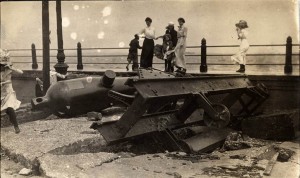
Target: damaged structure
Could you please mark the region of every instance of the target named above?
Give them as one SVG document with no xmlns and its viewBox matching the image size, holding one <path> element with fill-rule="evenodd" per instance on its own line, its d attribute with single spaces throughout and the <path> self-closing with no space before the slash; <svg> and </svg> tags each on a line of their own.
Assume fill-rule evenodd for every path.
<svg viewBox="0 0 300 178">
<path fill-rule="evenodd" d="M 129 106 L 127 110 L 119 120 L 107 122 L 94 122 L 90 128 L 97 129 L 108 143 L 112 144 L 134 139 L 147 135 L 152 137 L 164 146 L 168 150 L 172 151 L 177 150 L 188 152 L 203 152 L 212 150 L 211 145 L 214 145 L 213 149 L 225 139 L 230 130 L 226 127 L 233 122 L 237 122 L 238 118 L 250 116 L 268 97 L 268 91 L 263 84 L 258 84 L 254 86 L 245 75 L 219 76 L 185 77 L 178 77 L 158 71 L 139 69 L 137 77 L 128 78 L 125 84 L 135 89 L 137 93 L 133 96 L 124 94 L 113 89 L 108 92 L 110 97 L 123 103 Z M 177 131 L 184 128 L 188 128 L 194 130 L 192 135 L 182 137 L 177 134 Z M 187 120 L 195 111 L 201 109 L 204 111 L 203 118 L 200 116 L 193 120 Z M 204 126 L 212 128 L 206 132 L 197 131 L 198 126 Z"/>
</svg>

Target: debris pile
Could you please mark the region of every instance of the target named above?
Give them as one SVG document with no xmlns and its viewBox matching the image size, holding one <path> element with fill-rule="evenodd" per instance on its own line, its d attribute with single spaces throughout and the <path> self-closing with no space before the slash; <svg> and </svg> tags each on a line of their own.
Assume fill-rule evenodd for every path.
<svg viewBox="0 0 300 178">
<path fill-rule="evenodd" d="M 237 165 L 235 166 L 229 165 L 225 165 L 223 166 L 218 166 L 208 167 L 203 169 L 204 172 L 203 173 L 204 175 L 215 176 L 226 176 L 244 178 L 261 178 L 263 177 L 260 172 L 262 168 L 250 166 Z"/>
<path fill-rule="evenodd" d="M 244 134 L 241 134 L 243 133 L 239 131 L 237 132 L 232 132 L 227 136 L 223 146 L 221 150 L 223 151 L 227 150 L 237 150 L 241 149 L 255 147 L 265 146 L 267 141 L 251 138 L 248 136 Z"/>
</svg>

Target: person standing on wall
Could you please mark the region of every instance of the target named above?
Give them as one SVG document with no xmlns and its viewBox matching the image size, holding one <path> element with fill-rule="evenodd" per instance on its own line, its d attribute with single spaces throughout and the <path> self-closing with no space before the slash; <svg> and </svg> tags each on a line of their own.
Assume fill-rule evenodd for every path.
<svg viewBox="0 0 300 178">
<path fill-rule="evenodd" d="M 247 39 L 248 31 L 245 29 L 248 28 L 247 22 L 244 20 L 240 20 L 239 23 L 235 24 L 238 37 L 239 40 L 241 41 L 239 50 L 235 55 L 231 56 L 231 60 L 236 64 L 239 64 L 240 66 L 240 68 L 235 72 L 239 72 L 244 73 L 246 69 L 245 70 L 246 60 L 246 54 L 249 48 L 249 44 Z"/>
<path fill-rule="evenodd" d="M 144 40 L 142 49 L 141 54 L 140 67 L 145 68 L 152 68 L 153 59 L 154 49 L 155 30 L 155 28 L 151 26 L 152 20 L 151 18 L 147 17 L 145 20 L 147 26 L 143 29 L 141 30 L 140 35 L 145 38 Z"/>
<path fill-rule="evenodd" d="M 169 34 L 171 36 L 172 46 L 174 46 L 174 48 L 177 44 L 178 39 L 177 36 L 177 32 L 174 28 L 174 24 L 173 22 L 169 22 L 167 27 L 166 28 L 165 35 L 157 37 L 156 39 L 161 38 L 162 38 L 166 35 Z M 172 62 L 172 60 L 165 60 L 165 72 L 173 72 L 174 70 L 173 64 L 171 64 Z"/>
<path fill-rule="evenodd" d="M 184 18 L 180 18 L 182 17 L 178 18 L 178 22 L 179 24 L 177 33 L 177 37 L 178 39 L 177 44 L 175 48 L 175 67 L 178 69 L 175 71 L 183 74 L 187 73 L 186 72 L 186 61 L 185 57 L 186 45 L 187 31 L 188 31 L 187 27 L 184 26 L 185 21 Z"/>
</svg>

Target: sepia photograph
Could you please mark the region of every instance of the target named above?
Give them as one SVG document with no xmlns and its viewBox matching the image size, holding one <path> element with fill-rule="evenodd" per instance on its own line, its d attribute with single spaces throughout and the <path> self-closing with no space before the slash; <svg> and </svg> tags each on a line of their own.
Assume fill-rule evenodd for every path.
<svg viewBox="0 0 300 178">
<path fill-rule="evenodd" d="M 2 0 L 0 6 L 1 115 L 1 177 L 8 178 L 211 178 L 300 178 L 300 48 L 299 44 L 300 0 L 72 0 L 48 0 L 22 1 Z"/>
</svg>

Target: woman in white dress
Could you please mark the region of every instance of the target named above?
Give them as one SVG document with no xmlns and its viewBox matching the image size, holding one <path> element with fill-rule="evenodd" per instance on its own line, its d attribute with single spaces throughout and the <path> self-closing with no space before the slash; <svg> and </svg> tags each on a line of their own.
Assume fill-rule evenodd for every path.
<svg viewBox="0 0 300 178">
<path fill-rule="evenodd" d="M 186 62 L 185 55 L 186 47 L 187 29 L 188 31 L 187 27 L 184 26 L 185 21 L 183 18 L 179 18 L 178 21 L 179 24 L 177 32 L 177 37 L 178 39 L 177 44 L 175 48 L 175 67 L 177 68 L 176 72 L 184 73 L 185 75 L 186 71 Z"/>
<path fill-rule="evenodd" d="M 240 65 L 240 69 L 239 69 L 235 72 L 239 72 L 243 73 L 245 72 L 246 58 L 246 54 L 249 48 L 249 44 L 247 39 L 248 33 L 249 32 L 245 29 L 248 28 L 247 22 L 243 20 L 240 20 L 239 23 L 236 24 L 236 29 L 238 37 L 239 40 L 241 41 L 239 50 L 235 55 L 231 56 L 231 60 L 236 64 L 238 64 Z"/>
<path fill-rule="evenodd" d="M 1 61 L 0 59 L 1 69 L 1 112 L 5 111 L 9 117 L 11 123 L 14 125 L 15 133 L 19 133 L 20 131 L 17 121 L 16 116 L 15 110 L 19 108 L 21 103 L 18 99 L 17 101 L 15 90 L 14 92 L 12 85 L 11 76 L 12 72 L 23 73 L 23 71 L 15 68 L 13 67 L 11 62 L 10 61 L 9 51 L 0 49 L 0 55 Z"/>
</svg>

